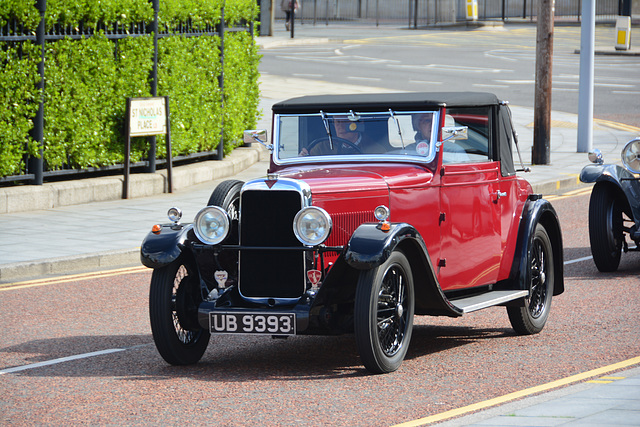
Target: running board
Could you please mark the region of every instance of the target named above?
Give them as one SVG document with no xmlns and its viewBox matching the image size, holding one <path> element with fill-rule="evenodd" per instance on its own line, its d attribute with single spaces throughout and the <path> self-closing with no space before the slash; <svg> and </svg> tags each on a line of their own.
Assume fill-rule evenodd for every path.
<svg viewBox="0 0 640 427">
<path fill-rule="evenodd" d="M 524 290 L 509 290 L 507 291 L 491 291 L 483 294 L 465 298 L 458 299 L 450 302 L 457 307 L 464 313 L 468 313 L 489 307 L 494 306 L 524 297 L 528 296 L 528 291 Z"/>
</svg>

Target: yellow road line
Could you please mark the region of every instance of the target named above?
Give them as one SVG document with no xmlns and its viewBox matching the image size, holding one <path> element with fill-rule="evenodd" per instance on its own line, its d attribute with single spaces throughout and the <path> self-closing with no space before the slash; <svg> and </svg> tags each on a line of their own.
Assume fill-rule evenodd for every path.
<svg viewBox="0 0 640 427">
<path fill-rule="evenodd" d="M 544 384 L 508 394 L 502 396 L 455 409 L 431 416 L 395 425 L 394 427 L 410 427 L 419 426 L 442 421 L 446 419 L 467 414 L 474 411 L 485 409 L 514 400 L 550 390 L 578 382 L 616 370 L 629 367 L 640 363 L 640 357 L 636 357 L 624 361 L 571 376 Z"/>
<path fill-rule="evenodd" d="M 42 279 L 0 284 L 0 292 L 3 291 L 21 289 L 56 284 L 71 281 L 80 281 L 114 276 L 126 274 L 140 273 L 149 270 L 147 267 L 141 266 L 131 267 L 111 270 L 80 274 L 68 275 Z"/>
<path fill-rule="evenodd" d="M 570 197 L 579 196 L 589 194 L 592 190 L 592 186 L 588 186 L 590 187 L 582 188 L 570 191 L 557 195 L 555 195 L 545 196 L 545 199 L 550 200 L 548 201 L 558 200 Z"/>
<path fill-rule="evenodd" d="M 635 126 L 625 124 L 611 121 L 602 119 L 594 119 L 594 122 L 605 126 L 619 130 L 625 131 L 633 133 L 638 133 L 640 136 L 640 128 Z"/>
</svg>

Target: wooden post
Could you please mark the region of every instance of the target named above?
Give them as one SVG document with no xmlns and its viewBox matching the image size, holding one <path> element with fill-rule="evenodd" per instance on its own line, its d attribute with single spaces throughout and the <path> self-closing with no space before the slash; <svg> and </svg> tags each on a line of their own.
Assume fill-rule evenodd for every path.
<svg viewBox="0 0 640 427">
<path fill-rule="evenodd" d="M 536 52 L 535 92 L 534 109 L 534 135 L 532 151 L 532 164 L 550 164 L 551 103 L 552 87 L 552 67 L 553 45 L 554 15 L 554 0 L 539 0 L 538 12 Z"/>
</svg>

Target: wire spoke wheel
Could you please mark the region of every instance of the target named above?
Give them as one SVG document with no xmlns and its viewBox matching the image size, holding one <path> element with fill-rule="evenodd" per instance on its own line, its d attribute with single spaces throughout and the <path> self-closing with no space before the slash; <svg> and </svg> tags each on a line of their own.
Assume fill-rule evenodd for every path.
<svg viewBox="0 0 640 427">
<path fill-rule="evenodd" d="M 538 333 L 543 329 L 549 315 L 554 287 L 554 271 L 552 245 L 544 226 L 537 224 L 530 246 L 528 264 L 528 286 L 529 294 L 524 300 L 524 306 L 506 307 L 512 327 L 518 334 L 527 335 Z"/>
<path fill-rule="evenodd" d="M 169 363 L 175 365 L 186 365 L 198 362 L 206 350 L 210 337 L 209 331 L 201 328 L 197 320 L 198 306 L 202 299 L 199 287 L 199 279 L 193 266 L 183 261 L 183 255 L 169 265 L 154 270 L 151 281 L 149 304 L 149 309 L 152 333 L 156 346 L 161 356 Z"/>
<path fill-rule="evenodd" d="M 546 255 L 540 239 L 536 239 L 532 248 L 531 271 L 531 287 L 528 304 L 530 313 L 533 318 L 539 318 L 544 311 L 546 300 L 547 289 L 546 286 Z"/>
<path fill-rule="evenodd" d="M 401 364 L 406 354 L 412 333 L 414 306 L 414 291 L 410 265 L 405 255 L 399 251 L 394 251 L 387 261 L 380 266 L 362 273 L 359 280 L 356 295 L 354 325 L 357 346 L 364 366 L 373 373 L 383 373 L 395 371 Z"/>
</svg>

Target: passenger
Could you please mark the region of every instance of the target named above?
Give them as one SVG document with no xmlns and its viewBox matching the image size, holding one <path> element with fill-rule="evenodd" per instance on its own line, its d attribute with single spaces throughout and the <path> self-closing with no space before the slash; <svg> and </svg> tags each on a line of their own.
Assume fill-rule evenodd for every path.
<svg viewBox="0 0 640 427">
<path fill-rule="evenodd" d="M 412 115 L 412 123 L 413 127 L 416 132 L 415 138 L 416 142 L 415 149 L 419 155 L 427 156 L 430 150 L 430 139 L 432 134 L 433 124 L 433 113 L 421 113 Z M 466 162 L 470 160 L 469 156 L 464 149 L 453 141 L 444 141 L 442 150 L 443 156 L 443 161 L 449 163 L 457 163 Z"/>
</svg>

